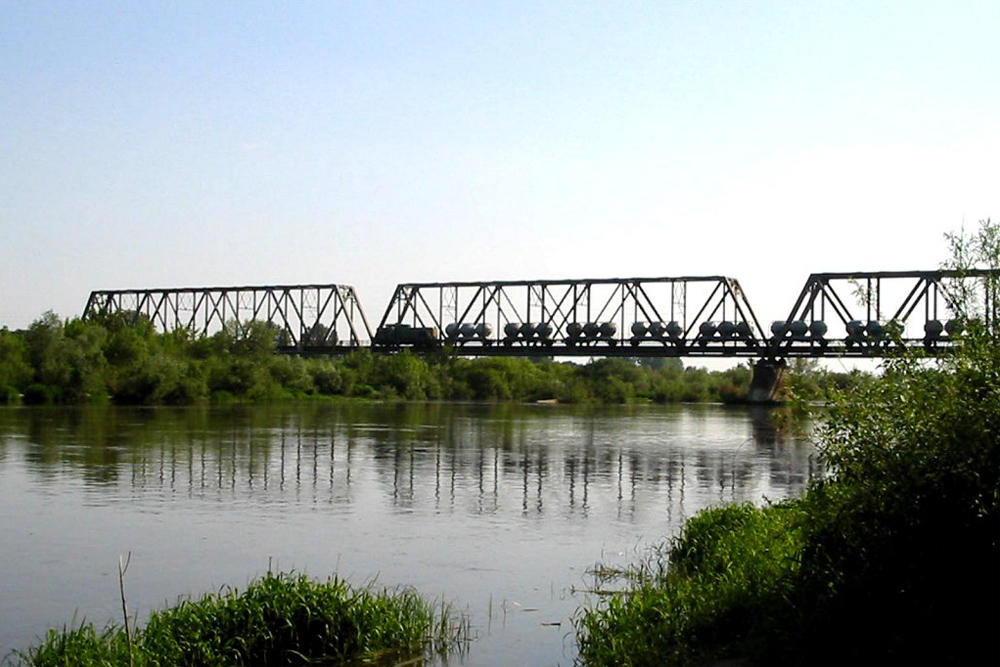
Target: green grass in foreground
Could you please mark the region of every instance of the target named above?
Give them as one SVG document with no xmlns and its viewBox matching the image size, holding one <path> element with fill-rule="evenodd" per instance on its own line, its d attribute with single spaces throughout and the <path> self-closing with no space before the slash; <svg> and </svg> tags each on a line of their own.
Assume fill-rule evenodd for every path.
<svg viewBox="0 0 1000 667">
<path fill-rule="evenodd" d="M 667 556 L 661 549 L 650 561 L 625 574 L 634 584 L 628 592 L 610 597 L 599 609 L 585 609 L 577 622 L 581 656 L 587 665 L 624 665 L 695 664 L 721 656 L 747 654 L 748 646 L 773 644 L 776 617 L 785 613 L 788 585 L 797 568 L 796 555 L 801 548 L 800 509 L 795 501 L 761 508 L 746 504 L 724 506 L 703 511 L 685 524 L 683 532 L 669 544 L 669 568 L 664 561 Z"/>
<path fill-rule="evenodd" d="M 460 648 L 468 638 L 467 620 L 454 615 L 448 607 L 428 604 L 414 590 L 374 591 L 369 588 L 357 589 L 335 577 L 323 584 L 301 575 L 268 573 L 241 592 L 229 589 L 153 613 L 145 627 L 133 632 L 131 648 L 123 626 L 113 625 L 100 632 L 88 623 L 59 631 L 51 630 L 42 645 L 14 655 L 13 664 L 40 666 L 59 665 L 165 665 L 281 665 L 314 663 L 331 664 L 357 660 L 378 664 L 430 652 Z"/>
</svg>

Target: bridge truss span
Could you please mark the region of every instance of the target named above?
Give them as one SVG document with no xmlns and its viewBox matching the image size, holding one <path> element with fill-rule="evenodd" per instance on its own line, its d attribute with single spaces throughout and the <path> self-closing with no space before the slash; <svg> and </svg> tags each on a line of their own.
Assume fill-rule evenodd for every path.
<svg viewBox="0 0 1000 667">
<path fill-rule="evenodd" d="M 336 352 L 359 348 L 368 344 L 372 337 L 364 312 L 353 287 L 335 284 L 107 290 L 92 291 L 84 311 L 84 318 L 112 314 L 124 315 L 127 322 L 134 323 L 145 317 L 159 330 L 165 332 L 183 328 L 200 335 L 209 335 L 221 330 L 238 332 L 254 322 L 264 323 L 274 329 L 276 346 L 282 351 L 297 351 Z"/>
<path fill-rule="evenodd" d="M 1000 273 L 994 270 L 971 269 L 966 270 L 818 273 L 810 274 L 787 319 L 770 324 L 771 348 L 768 356 L 775 358 L 798 356 L 861 357 L 885 357 L 906 348 L 923 348 L 932 355 L 946 351 L 965 328 L 969 318 L 981 319 L 988 325 L 996 325 L 998 296 L 996 286 Z"/>
<path fill-rule="evenodd" d="M 376 349 L 431 348 L 449 346 L 462 355 L 514 356 L 756 356 L 767 343 L 765 333 L 736 279 L 720 276 L 695 277 L 627 278 L 596 279 L 430 283 L 406 283 L 398 285 L 379 325 L 373 343 Z"/>
</svg>

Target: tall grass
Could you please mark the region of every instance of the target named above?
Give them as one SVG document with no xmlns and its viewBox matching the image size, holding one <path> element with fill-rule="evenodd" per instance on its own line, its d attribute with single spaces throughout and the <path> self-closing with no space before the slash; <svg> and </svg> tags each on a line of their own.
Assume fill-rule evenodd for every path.
<svg viewBox="0 0 1000 667">
<path fill-rule="evenodd" d="M 285 665 L 315 663 L 334 664 L 360 659 L 370 663 L 461 648 L 468 637 L 468 623 L 444 604 L 436 605 L 426 602 L 413 590 L 376 591 L 369 587 L 355 588 L 337 577 L 321 583 L 301 575 L 269 573 L 242 591 L 226 588 L 197 600 L 183 600 L 175 606 L 152 613 L 145 627 L 135 632 L 131 657 L 124 627 L 113 625 L 100 632 L 89 623 L 50 632 L 39 646 L 14 655 L 12 664 L 43 667 L 59 665 L 101 666 L 108 665 L 164 666 L 171 665 Z"/>
<path fill-rule="evenodd" d="M 724 506 L 704 511 L 687 522 L 681 534 L 670 542 L 668 549 L 657 549 L 648 561 L 626 573 L 631 587 L 621 594 L 608 597 L 600 606 L 584 610 L 576 621 L 581 657 L 588 665 L 624 665 L 694 664 L 706 660 L 746 655 L 751 647 L 771 645 L 775 629 L 782 627 L 781 618 L 789 612 L 785 600 L 798 565 L 796 554 L 801 548 L 801 510 L 795 501 L 761 508 L 747 504 Z"/>
</svg>

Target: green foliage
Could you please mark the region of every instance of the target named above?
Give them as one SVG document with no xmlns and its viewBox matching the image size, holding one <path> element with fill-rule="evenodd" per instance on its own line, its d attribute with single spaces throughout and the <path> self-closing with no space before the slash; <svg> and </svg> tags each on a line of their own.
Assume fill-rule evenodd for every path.
<svg viewBox="0 0 1000 667">
<path fill-rule="evenodd" d="M 446 651 L 467 639 L 465 621 L 452 615 L 450 608 L 428 604 L 414 590 L 376 591 L 369 588 L 356 589 L 336 577 L 322 584 L 300 575 L 271 573 L 252 583 L 242 592 L 228 588 L 195 601 L 183 600 L 173 607 L 152 613 L 146 626 L 133 633 L 133 651 L 130 657 L 124 628 L 114 625 L 99 633 L 87 622 L 75 628 L 50 631 L 42 645 L 14 656 L 16 663 L 41 667 L 52 665 L 135 665 L 142 667 L 177 665 L 279 665 L 338 662 L 362 659 L 367 662 L 388 656 L 418 656 L 428 650 Z"/>
<path fill-rule="evenodd" d="M 18 388 L 26 387 L 32 378 L 32 368 L 28 361 L 28 350 L 24 338 L 11 332 L 6 328 L 1 328 L 0 333 L 0 404 L 17 402 L 19 395 Z"/>
<path fill-rule="evenodd" d="M 769 644 L 785 632 L 772 622 L 786 614 L 786 601 L 797 565 L 796 555 L 801 548 L 801 511 L 794 502 L 759 508 L 748 504 L 719 507 L 704 511 L 688 522 L 682 533 L 669 544 L 669 569 L 661 552 L 653 557 L 660 561 L 642 568 L 638 582 L 628 593 L 611 597 L 601 608 L 586 610 L 577 620 L 581 656 L 587 665 L 618 665 L 696 664 L 702 661 L 747 654 L 748 647 Z"/>
<path fill-rule="evenodd" d="M 851 401 L 838 402 L 823 432 L 821 453 L 833 474 L 816 484 L 804 501 L 814 517 L 806 532 L 800 595 L 809 601 L 809 638 L 817 644 L 848 633 L 855 638 L 839 657 L 854 662 L 873 654 L 894 664 L 994 664 L 1000 657 L 996 642 L 983 643 L 1000 625 L 1000 452 L 1000 338 L 982 329 L 970 333 L 957 354 L 931 369 L 910 358 L 890 362 L 882 379 L 857 391 Z"/>
<path fill-rule="evenodd" d="M 643 381 L 648 377 L 643 368 L 633 362 L 621 359 L 602 359 L 591 362 L 583 370 L 583 376 L 593 388 L 595 395 L 599 402 L 611 404 L 625 404 L 635 395 L 636 391 L 648 393 L 648 383 Z"/>
<path fill-rule="evenodd" d="M 881 662 L 901 664 L 996 664 L 1000 659 L 995 633 L 1000 624 L 1000 427 L 1000 327 L 981 316 L 997 307 L 979 300 L 980 291 L 954 287 L 956 314 L 970 323 L 954 354 L 931 365 L 915 356 L 886 361 L 883 377 L 839 397 L 821 434 L 821 455 L 831 471 L 829 478 L 815 484 L 804 501 L 813 517 L 807 528 L 799 593 L 810 603 L 807 627 L 810 643 L 818 644 L 849 633 L 855 640 L 838 654 L 841 660 L 856 661 L 878 656 Z M 975 236 L 949 235 L 953 268 L 1000 267 L 1000 246 L 997 226 L 986 220 Z M 997 295 L 994 276 L 989 294 Z"/>
<path fill-rule="evenodd" d="M 701 368 L 685 368 L 679 359 L 597 359 L 583 365 L 546 360 L 502 357 L 470 360 L 453 356 L 448 350 L 421 356 L 408 351 L 384 356 L 363 348 L 339 358 L 306 358 L 275 354 L 276 341 L 286 334 L 273 325 L 260 322 L 234 323 L 209 336 L 199 336 L 184 328 L 160 335 L 146 317 L 132 321 L 121 313 L 65 322 L 47 312 L 26 331 L 0 331 L 0 402 L 73 403 L 109 400 L 124 404 L 187 404 L 211 399 L 220 402 L 331 396 L 404 400 L 557 401 L 568 403 L 605 403 L 704 401 L 745 402 L 752 373 L 748 365 L 714 373 Z"/>
<path fill-rule="evenodd" d="M 274 324 L 265 322 L 253 321 L 241 326 L 231 322 L 228 328 L 219 334 L 224 338 L 226 347 L 230 353 L 237 356 L 258 359 L 268 357 L 274 353 L 279 330 Z M 230 336 L 229 331 L 237 332 Z"/>
<path fill-rule="evenodd" d="M 107 394 L 105 372 L 107 363 L 102 350 L 107 339 L 107 330 L 102 327 L 73 319 L 64 324 L 53 312 L 46 312 L 40 319 L 35 321 L 23 335 L 28 354 L 28 359 L 33 369 L 33 387 L 25 392 L 27 400 L 37 396 L 60 402 L 74 403 L 104 400 Z"/>
<path fill-rule="evenodd" d="M 13 654 L 11 664 L 30 665 L 41 667 L 65 667 L 71 665 L 75 667 L 117 667 L 130 664 L 127 641 L 124 631 L 115 626 L 110 626 L 99 633 L 92 624 L 85 622 L 75 627 L 65 627 L 61 630 L 50 629 L 44 640 L 38 647 L 31 649 L 25 654 Z"/>
<path fill-rule="evenodd" d="M 752 370 L 749 366 L 741 365 L 723 372 L 717 381 L 717 391 L 723 402 L 730 403 L 744 403 L 746 402 L 752 377 Z"/>
<path fill-rule="evenodd" d="M 425 360 L 409 352 L 402 352 L 380 361 L 376 366 L 375 377 L 375 384 L 390 395 L 412 400 L 419 400 L 439 397 L 439 385 L 428 364 Z"/>
<path fill-rule="evenodd" d="M 818 361 L 804 358 L 790 359 L 785 389 L 787 394 L 795 400 L 807 402 L 830 402 L 847 392 L 855 391 L 873 377 L 869 374 L 855 369 L 844 372 L 836 372 L 821 368 Z"/>
<path fill-rule="evenodd" d="M 309 365 L 303 358 L 283 355 L 274 355 L 269 358 L 268 364 L 271 377 L 279 386 L 292 395 L 297 397 L 309 395 L 316 392 L 313 376 L 309 369 Z"/>
<path fill-rule="evenodd" d="M 582 656 L 589 665 L 632 665 L 677 664 L 735 658 L 762 664 L 1000 664 L 1000 643 L 995 639 L 1000 617 L 1000 328 L 995 320 L 998 285 L 992 283 L 985 302 L 971 296 L 982 291 L 953 289 L 954 309 L 969 325 L 949 356 L 933 363 L 915 354 L 887 360 L 880 378 L 845 377 L 841 390 L 831 390 L 833 405 L 819 434 L 820 453 L 829 473 L 811 484 L 803 498 L 760 510 L 746 505 L 711 509 L 691 519 L 660 561 L 644 570 L 660 573 L 582 615 L 577 626 Z M 1000 230 L 986 220 L 975 239 L 951 236 L 956 268 L 1000 267 Z M 807 383 L 821 371 L 806 367 L 794 392 L 804 396 L 822 395 Z"/>
<path fill-rule="evenodd" d="M 307 368 L 311 376 L 313 386 L 318 394 L 326 396 L 331 396 L 345 393 L 344 389 L 345 385 L 343 374 L 338 364 L 325 360 L 316 360 L 315 362 L 308 365 Z"/>
</svg>

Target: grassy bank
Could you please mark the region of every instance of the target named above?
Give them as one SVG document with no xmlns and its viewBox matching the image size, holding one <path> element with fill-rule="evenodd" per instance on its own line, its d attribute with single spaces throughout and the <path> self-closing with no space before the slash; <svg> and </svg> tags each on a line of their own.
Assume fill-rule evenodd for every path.
<svg viewBox="0 0 1000 667">
<path fill-rule="evenodd" d="M 246 665 L 337 664 L 355 660 L 371 664 L 392 664 L 404 658 L 416 658 L 427 653 L 461 648 L 468 638 L 465 620 L 453 614 L 448 607 L 427 603 L 411 590 L 375 591 L 369 588 L 355 588 L 336 578 L 321 583 L 299 575 L 270 573 L 241 591 L 229 589 L 152 613 L 145 627 L 127 632 L 124 625 L 112 625 L 100 631 L 89 623 L 49 632 L 43 643 L 11 658 L 11 664 L 43 667 L 59 665 L 100 666 Z"/>
<path fill-rule="evenodd" d="M 610 597 L 601 607 L 586 610 L 577 620 L 582 658 L 590 665 L 622 665 L 697 664 L 727 657 L 774 657 L 765 650 L 769 644 L 780 645 L 781 618 L 798 565 L 797 556 L 802 550 L 801 504 L 792 502 L 763 508 L 745 504 L 718 507 L 704 511 L 687 522 L 681 534 L 630 571 L 604 573 L 604 578 L 628 580 L 627 592 Z"/>
</svg>

